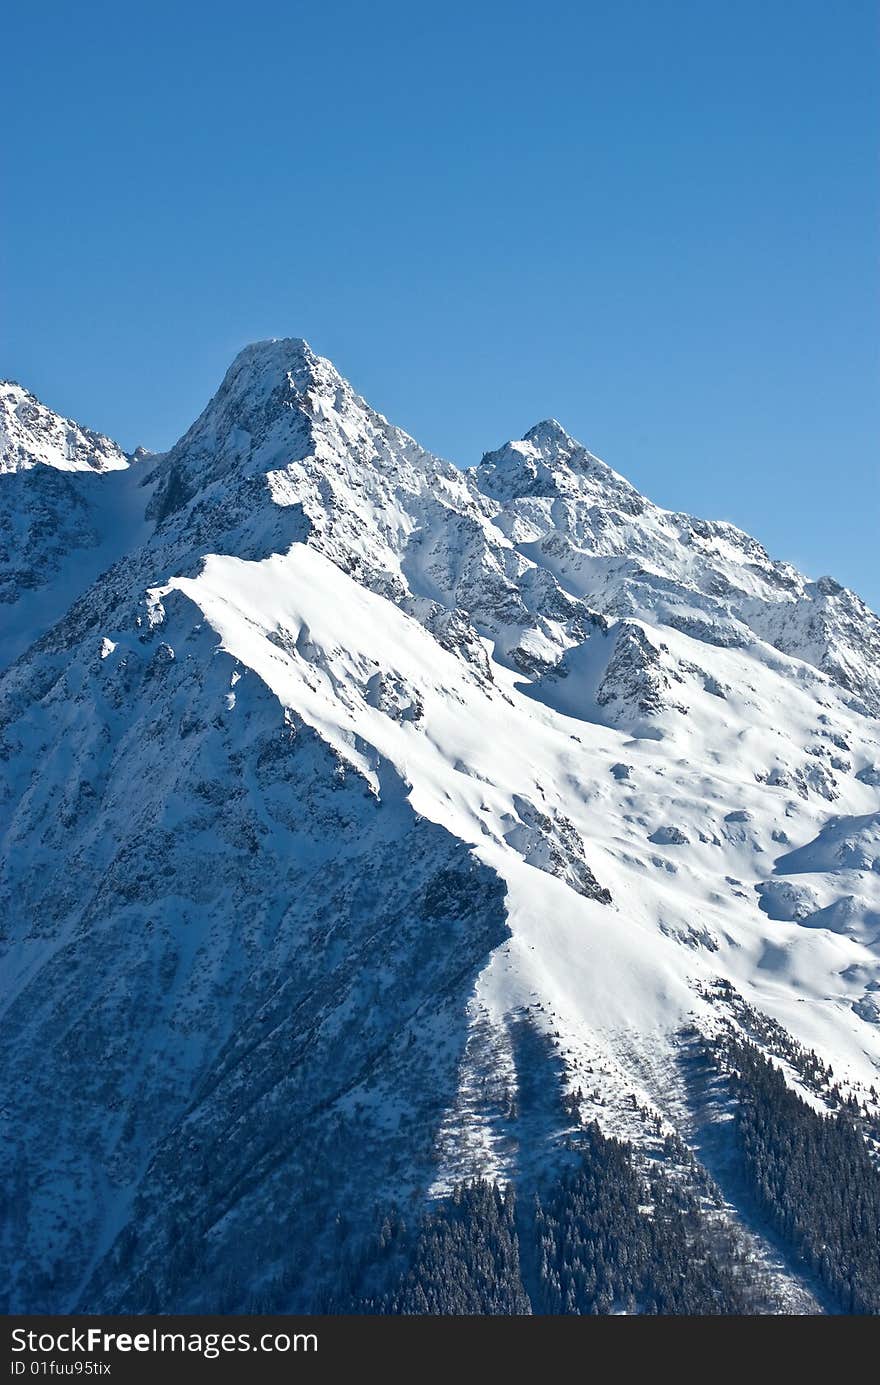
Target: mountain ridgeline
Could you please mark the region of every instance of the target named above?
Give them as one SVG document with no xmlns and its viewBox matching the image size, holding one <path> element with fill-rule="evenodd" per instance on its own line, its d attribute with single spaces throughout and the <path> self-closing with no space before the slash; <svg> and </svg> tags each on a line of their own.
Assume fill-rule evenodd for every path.
<svg viewBox="0 0 880 1385">
<path fill-rule="evenodd" d="M 880 619 L 831 577 L 808 578 L 735 527 L 661 509 L 549 419 L 465 468 L 435 457 L 378 413 L 301 340 L 247 346 L 189 431 L 165 454 L 133 453 L 53 412 L 17 384 L 0 385 L 0 1101 L 6 1137 L 0 1147 L 2 1308 L 22 1312 L 318 1311 L 384 1313 L 876 1313 L 880 1307 L 880 1183 Z"/>
</svg>

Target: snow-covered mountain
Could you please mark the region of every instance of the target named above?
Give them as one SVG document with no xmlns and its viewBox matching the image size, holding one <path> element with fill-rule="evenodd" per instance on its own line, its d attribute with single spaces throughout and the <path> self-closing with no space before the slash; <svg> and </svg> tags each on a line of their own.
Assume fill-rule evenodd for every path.
<svg viewBox="0 0 880 1385">
<path fill-rule="evenodd" d="M 475 1174 L 536 1188 L 591 1120 L 689 1187 L 704 1165 L 721 1189 L 700 1197 L 704 1217 L 738 1237 L 789 1308 L 823 1302 L 792 1248 L 775 1238 L 729 1170 L 722 1134 L 730 1112 L 694 1091 L 692 1043 L 745 1034 L 783 1065 L 788 1082 L 818 1110 L 856 1106 L 871 1148 L 880 1029 L 880 620 L 829 577 L 812 582 L 734 527 L 661 510 L 549 420 L 466 471 L 434 457 L 380 415 L 301 340 L 246 347 L 199 418 L 168 454 L 135 457 L 55 416 L 16 386 L 4 385 L 0 490 L 4 673 L 0 677 L 2 996 L 3 1180 L 10 1193 L 0 1244 L 13 1309 L 310 1307 L 340 1293 L 340 1265 L 371 1214 L 395 1204 L 412 1214 Z"/>
</svg>

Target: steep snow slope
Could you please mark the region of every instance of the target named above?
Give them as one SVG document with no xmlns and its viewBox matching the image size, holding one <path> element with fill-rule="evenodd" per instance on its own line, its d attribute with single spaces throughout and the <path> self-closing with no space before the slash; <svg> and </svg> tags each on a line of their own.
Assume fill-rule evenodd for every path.
<svg viewBox="0 0 880 1385">
<path fill-rule="evenodd" d="M 539 1118 L 514 1119 L 524 1028 L 544 1036 L 556 1057 L 538 1082 L 588 1090 L 587 1113 L 655 1158 L 669 1129 L 693 1138 L 680 1054 L 682 1026 L 794 1036 L 864 1098 L 880 1064 L 879 722 L 871 715 L 875 619 L 844 621 L 858 599 L 828 588 L 824 645 L 801 620 L 814 586 L 735 529 L 661 512 L 549 422 L 464 473 L 427 453 L 373 410 L 305 343 L 284 340 L 246 348 L 196 423 L 168 454 L 129 469 L 132 525 L 124 558 L 102 575 L 0 679 L 2 996 L 8 1186 L 14 1191 L 1 1251 L 14 1308 L 239 1308 L 264 1289 L 281 1306 L 303 1306 L 333 1276 L 335 1212 L 418 1200 L 467 1173 L 486 1172 L 529 1181 L 556 1156 L 563 1131 Z"/>
<path fill-rule="evenodd" d="M 826 797 L 767 780 L 769 768 L 784 765 L 794 784 L 812 773 L 813 744 L 822 734 L 814 699 L 736 651 L 725 651 L 715 663 L 731 689 L 719 718 L 718 699 L 695 679 L 678 692 L 688 702 L 657 719 L 659 740 L 609 731 L 588 715 L 583 721 L 541 710 L 502 669 L 488 687 L 402 614 L 361 588 L 308 546 L 295 545 L 287 555 L 251 565 L 230 557 L 210 557 L 200 576 L 171 584 L 191 597 L 230 651 L 369 779 L 373 754 L 394 764 L 409 786 L 413 808 L 466 842 L 506 881 L 511 915 L 523 914 L 545 997 L 571 992 L 567 1034 L 581 1011 L 611 1027 L 623 1027 L 635 1010 L 645 1028 L 678 1024 L 692 1004 L 691 977 L 727 976 L 753 1002 L 779 1019 L 804 1042 L 868 1079 L 880 1052 L 880 1031 L 857 1020 L 851 1006 L 863 998 L 862 972 L 847 983 L 839 973 L 880 961 L 853 929 L 808 931 L 778 920 L 771 933 L 754 895 L 763 878 L 799 869 L 781 843 L 811 837 L 813 824 L 828 822 Z M 880 906 L 875 814 L 861 823 L 865 845 L 837 852 L 837 867 L 857 870 L 864 895 Z M 841 708 L 835 723 L 866 756 L 878 747 L 876 729 Z M 590 870 L 612 894 L 610 905 L 553 867 L 557 859 L 571 870 L 585 849 Z M 555 889 L 537 871 L 549 871 L 565 880 L 558 946 L 548 944 Z M 873 792 L 852 778 L 840 783 L 837 803 L 863 807 L 876 801 Z M 523 975 L 514 986 L 522 1003 L 537 980 L 526 956 Z M 682 664 L 695 642 L 677 632 L 671 637 Z M 807 849 L 807 868 L 822 869 L 826 856 Z M 626 756 L 629 764 L 622 780 L 611 772 Z M 597 952 L 586 945 L 597 929 Z M 573 888 L 591 904 L 570 899 Z"/>
</svg>

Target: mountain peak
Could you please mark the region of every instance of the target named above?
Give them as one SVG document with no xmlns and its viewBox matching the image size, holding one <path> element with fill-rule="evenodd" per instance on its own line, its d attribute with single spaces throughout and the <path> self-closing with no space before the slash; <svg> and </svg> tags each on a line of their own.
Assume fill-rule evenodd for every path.
<svg viewBox="0 0 880 1385">
<path fill-rule="evenodd" d="M 233 452 L 240 454 L 247 438 L 252 442 L 264 436 L 268 428 L 286 414 L 314 404 L 316 396 L 335 392 L 344 383 L 331 362 L 317 355 L 303 338 L 290 337 L 261 340 L 244 346 L 235 356 L 215 393 L 199 416 L 169 454 L 173 457 L 182 452 L 191 454 L 194 448 L 216 459 L 231 442 Z"/>
<path fill-rule="evenodd" d="M 162 522 L 198 495 L 220 482 L 224 492 L 216 514 L 246 513 L 252 504 L 250 482 L 302 460 L 314 451 L 318 432 L 331 428 L 360 401 L 330 361 L 316 354 L 303 338 L 291 337 L 259 340 L 243 347 L 233 359 L 216 391 L 194 423 L 159 462 L 156 473 L 158 486 L 152 502 L 151 516 Z M 246 488 L 233 504 L 231 488 Z"/>
<path fill-rule="evenodd" d="M 538 422 L 524 434 L 523 441 L 529 442 L 539 445 L 546 443 L 553 443 L 575 449 L 578 445 L 557 420 L 551 417 Z"/>
<path fill-rule="evenodd" d="M 305 339 L 296 337 L 270 338 L 258 340 L 242 347 L 232 361 L 227 374 L 257 366 L 284 365 L 293 370 L 311 367 L 319 359 Z"/>
<path fill-rule="evenodd" d="M 215 399 L 230 397 L 265 397 L 281 387 L 302 395 L 315 383 L 318 377 L 329 372 L 336 373 L 330 363 L 317 356 L 304 339 L 291 337 L 267 339 L 248 344 L 238 352 L 226 372 Z"/>
<path fill-rule="evenodd" d="M 124 468 L 129 464 L 126 455 L 112 440 L 57 414 L 21 385 L 11 381 L 0 381 L 0 473 L 29 470 L 41 464 L 65 472 L 105 472 Z"/>
<path fill-rule="evenodd" d="M 485 453 L 477 470 L 480 487 L 497 499 L 502 500 L 529 495 L 547 495 L 556 492 L 560 486 L 567 490 L 574 482 L 572 470 L 595 461 L 582 445 L 572 438 L 556 419 L 548 418 L 537 423 L 518 440 L 512 440 L 497 450 Z"/>
</svg>

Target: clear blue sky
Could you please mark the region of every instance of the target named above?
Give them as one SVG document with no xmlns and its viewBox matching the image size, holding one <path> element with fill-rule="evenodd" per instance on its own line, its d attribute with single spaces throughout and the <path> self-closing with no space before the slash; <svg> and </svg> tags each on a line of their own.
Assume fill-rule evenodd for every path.
<svg viewBox="0 0 880 1385">
<path fill-rule="evenodd" d="M 874 0 L 590 0 L 538 3 L 311 2 L 54 3 L 7 6 L 3 23 L 3 228 L 0 267 L 0 374 L 21 380 L 54 407 L 131 445 L 168 446 L 198 413 L 238 347 L 257 337 L 300 334 L 333 360 L 371 402 L 433 449 L 464 464 L 551 414 L 660 503 L 733 520 L 815 575 L 829 570 L 880 607 L 878 331 L 878 19 Z"/>
</svg>

